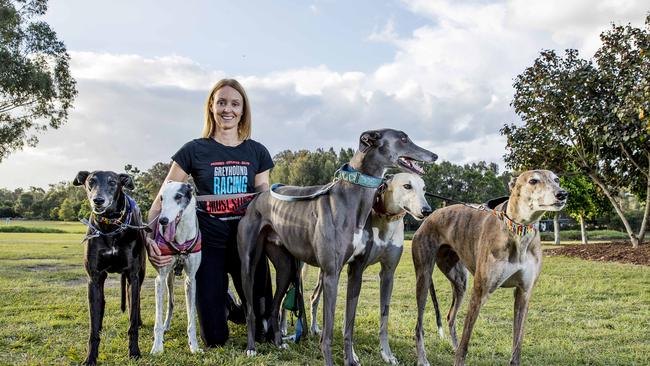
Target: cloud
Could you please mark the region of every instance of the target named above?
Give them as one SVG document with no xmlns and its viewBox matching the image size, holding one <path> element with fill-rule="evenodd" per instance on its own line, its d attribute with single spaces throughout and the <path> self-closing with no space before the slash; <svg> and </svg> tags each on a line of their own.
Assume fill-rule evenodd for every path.
<svg viewBox="0 0 650 366">
<path fill-rule="evenodd" d="M 498 132 L 502 124 L 518 121 L 510 106 L 513 78 L 531 64 L 541 49 L 575 47 L 587 50 L 597 44 L 597 34 L 607 27 L 610 20 L 639 23 L 646 14 L 640 1 L 508 1 L 504 2 L 424 0 L 403 0 L 404 7 L 428 20 L 425 25 L 410 30 L 409 34 L 400 34 L 396 18 L 387 16 L 384 28 L 367 31 L 366 40 L 382 42 L 394 48 L 394 55 L 372 71 L 334 71 L 324 63 L 320 66 L 281 70 L 261 75 L 234 75 L 241 81 L 250 97 L 253 111 L 253 138 L 263 143 L 274 154 L 284 150 L 356 147 L 358 137 L 363 130 L 388 127 L 404 130 L 419 144 L 439 154 L 441 159 L 459 163 L 483 160 L 501 163 L 505 142 Z M 139 55 L 86 52 L 72 52 L 72 72 L 78 82 L 79 94 L 68 123 L 60 129 L 42 134 L 40 146 L 15 153 L 0 164 L 0 187 L 42 186 L 62 180 L 70 180 L 78 170 L 106 169 L 121 170 L 126 163 L 146 169 L 158 161 L 166 161 L 183 143 L 199 136 L 203 121 L 203 103 L 212 84 L 229 73 L 213 70 L 190 59 L 178 56 L 144 57 Z"/>
</svg>

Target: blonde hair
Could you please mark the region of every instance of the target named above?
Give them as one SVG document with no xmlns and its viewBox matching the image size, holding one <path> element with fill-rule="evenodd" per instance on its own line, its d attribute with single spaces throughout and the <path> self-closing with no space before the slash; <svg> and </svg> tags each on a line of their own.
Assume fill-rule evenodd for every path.
<svg viewBox="0 0 650 366">
<path fill-rule="evenodd" d="M 238 127 L 238 136 L 240 140 L 245 140 L 250 138 L 251 134 L 251 115 L 250 104 L 247 95 L 239 82 L 234 79 L 222 79 L 214 85 L 208 96 L 205 107 L 205 120 L 201 138 L 211 138 L 215 135 L 217 128 L 217 123 L 214 118 L 212 110 L 212 106 L 214 102 L 214 94 L 220 89 L 225 86 L 229 86 L 233 88 L 243 96 L 243 112 Z"/>
</svg>

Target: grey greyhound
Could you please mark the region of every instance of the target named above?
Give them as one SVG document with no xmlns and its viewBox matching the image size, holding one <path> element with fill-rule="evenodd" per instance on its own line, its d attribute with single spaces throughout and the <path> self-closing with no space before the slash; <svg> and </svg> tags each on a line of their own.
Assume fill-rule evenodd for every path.
<svg viewBox="0 0 650 366">
<path fill-rule="evenodd" d="M 435 154 L 414 144 L 404 132 L 390 129 L 366 131 L 360 137 L 359 149 L 352 158 L 346 178 L 328 186 L 328 192 L 310 200 L 289 202 L 273 198 L 269 192 L 262 193 L 252 201 L 239 225 L 238 234 L 239 253 L 241 258 L 242 282 L 247 303 L 248 344 L 247 355 L 255 355 L 254 325 L 255 321 L 252 301 L 253 269 L 261 257 L 264 249 L 276 268 L 276 289 L 270 321 L 275 344 L 280 346 L 282 341 L 278 320 L 280 302 L 297 270 L 294 258 L 321 269 L 323 276 L 324 299 L 323 322 L 324 328 L 321 337 L 321 349 L 326 366 L 333 365 L 331 347 L 338 282 L 342 268 L 354 256 L 362 254 L 365 249 L 365 244 L 362 239 L 363 230 L 372 208 L 378 185 L 373 188 L 350 182 L 350 177 L 355 176 L 361 181 L 381 180 L 388 168 L 397 167 L 405 171 L 421 174 L 422 170 L 415 161 L 432 162 L 438 158 Z M 323 191 L 323 186 L 307 187 L 281 187 L 277 193 L 292 196 L 304 196 Z M 345 346 L 345 364 L 357 364 L 352 354 L 351 343 Z"/>
<path fill-rule="evenodd" d="M 541 270 L 542 258 L 541 244 L 537 223 L 546 211 L 559 211 L 564 207 L 568 194 L 559 185 L 559 179 L 553 172 L 546 170 L 531 170 L 521 174 L 510 182 L 511 193 L 508 200 L 493 207 L 483 206 L 454 205 L 437 210 L 425 220 L 414 236 L 412 243 L 412 253 L 416 274 L 418 316 L 416 328 L 416 339 L 419 365 L 429 365 L 424 347 L 423 316 L 428 290 L 435 293 L 432 287 L 431 276 L 435 263 L 451 283 L 453 290 L 452 305 L 447 317 L 452 342 L 455 349 L 455 366 L 464 365 L 470 338 L 481 307 L 495 290 L 501 287 L 514 288 L 515 300 L 511 365 L 519 365 L 524 326 L 532 291 Z M 468 269 L 474 276 L 473 289 L 460 344 L 456 340 L 455 320 L 467 287 Z"/>
<path fill-rule="evenodd" d="M 385 362 L 398 365 L 398 361 L 391 351 L 388 340 L 388 324 L 389 308 L 393 285 L 393 279 L 396 268 L 399 263 L 403 249 L 404 235 L 404 216 L 408 213 L 417 220 L 423 220 L 432 210 L 425 197 L 425 184 L 421 177 L 407 173 L 398 173 L 386 180 L 386 189 L 378 196 L 372 211 L 371 217 L 366 223 L 363 233 L 363 238 L 366 248 L 363 254 L 353 258 L 348 267 L 348 280 L 346 308 L 344 327 L 344 342 L 349 343 L 356 361 L 356 355 L 352 346 L 355 315 L 362 282 L 363 271 L 369 266 L 377 263 L 381 263 L 380 280 L 380 337 L 381 355 Z M 316 318 L 319 300 L 322 292 L 322 278 L 319 272 L 319 280 L 311 299 L 311 333 L 316 334 L 320 333 Z"/>
</svg>

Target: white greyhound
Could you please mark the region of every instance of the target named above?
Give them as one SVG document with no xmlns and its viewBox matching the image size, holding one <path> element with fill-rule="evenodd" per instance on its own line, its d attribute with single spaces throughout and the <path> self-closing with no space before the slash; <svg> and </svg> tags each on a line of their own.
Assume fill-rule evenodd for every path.
<svg viewBox="0 0 650 366">
<path fill-rule="evenodd" d="M 201 352 L 196 335 L 195 275 L 201 262 L 201 241 L 196 214 L 196 202 L 191 184 L 169 181 L 164 185 L 161 197 L 162 201 L 162 209 L 157 221 L 155 233 L 155 240 L 163 255 L 172 255 L 172 262 L 166 266 L 155 269 L 159 272 L 155 282 L 156 306 L 156 316 L 154 330 L 154 342 L 150 353 L 154 354 L 163 352 L 163 336 L 165 331 L 169 330 L 174 305 L 173 296 L 174 275 L 180 275 L 184 269 L 186 275 L 185 284 L 185 291 L 187 315 L 187 330 L 189 346 L 192 353 Z M 165 292 L 169 292 L 168 299 L 167 316 L 163 324 L 163 304 Z"/>
<path fill-rule="evenodd" d="M 399 173 L 387 179 L 386 188 L 377 198 L 370 217 L 363 231 L 363 241 L 366 246 L 364 254 L 351 258 L 349 262 L 348 273 L 349 282 L 348 287 L 354 290 L 348 294 L 343 332 L 347 339 L 352 343 L 352 330 L 356 309 L 356 304 L 361 287 L 363 271 L 369 266 L 377 263 L 381 263 L 380 280 L 380 339 L 381 355 L 385 362 L 398 365 L 398 361 L 391 351 L 388 341 L 388 316 L 393 284 L 393 279 L 396 268 L 399 263 L 403 249 L 404 237 L 404 226 L 403 217 L 408 213 L 418 221 L 424 219 L 432 210 L 425 197 L 425 185 L 423 179 L 416 175 L 407 173 Z M 319 280 L 311 298 L 311 325 L 310 329 L 312 334 L 321 334 L 317 321 L 317 313 L 322 287 L 322 277 L 319 271 Z"/>
</svg>

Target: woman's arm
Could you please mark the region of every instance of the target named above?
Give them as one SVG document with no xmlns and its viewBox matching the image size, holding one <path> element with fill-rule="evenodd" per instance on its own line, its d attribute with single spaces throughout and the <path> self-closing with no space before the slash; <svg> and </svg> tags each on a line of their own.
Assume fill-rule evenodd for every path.
<svg viewBox="0 0 650 366">
<path fill-rule="evenodd" d="M 269 189 L 269 175 L 270 169 L 263 172 L 256 174 L 254 183 L 255 191 L 258 192 L 268 191 Z"/>
<path fill-rule="evenodd" d="M 188 180 L 188 175 L 176 162 L 172 162 L 170 169 L 164 181 L 162 182 L 161 187 L 148 213 L 148 222 L 150 223 L 157 218 L 160 213 L 162 204 L 160 199 L 164 183 L 170 180 L 174 181 L 185 182 Z M 150 262 L 156 267 L 160 267 L 170 264 L 172 259 L 170 255 L 162 255 L 157 245 L 153 239 L 154 231 L 147 236 L 147 248 Z M 157 230 L 157 228 L 152 228 L 153 230 Z"/>
</svg>

